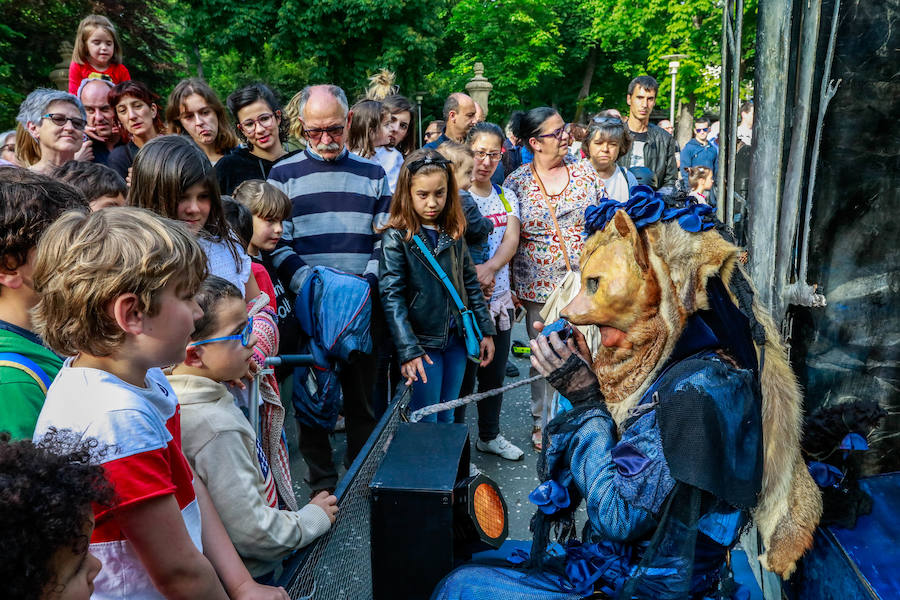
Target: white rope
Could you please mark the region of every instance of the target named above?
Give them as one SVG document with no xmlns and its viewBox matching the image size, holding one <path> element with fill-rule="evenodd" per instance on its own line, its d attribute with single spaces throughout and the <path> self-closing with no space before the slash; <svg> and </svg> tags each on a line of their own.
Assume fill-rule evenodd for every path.
<svg viewBox="0 0 900 600">
<path fill-rule="evenodd" d="M 505 385 L 495 389 L 473 394 L 453 400 L 448 401 L 424 407 L 413 412 L 409 416 L 409 421 L 414 423 L 420 421 L 423 417 L 443 411 L 452 409 L 498 395 L 508 391 L 536 381 L 544 377 L 541 375 L 537 375 Z"/>
</svg>

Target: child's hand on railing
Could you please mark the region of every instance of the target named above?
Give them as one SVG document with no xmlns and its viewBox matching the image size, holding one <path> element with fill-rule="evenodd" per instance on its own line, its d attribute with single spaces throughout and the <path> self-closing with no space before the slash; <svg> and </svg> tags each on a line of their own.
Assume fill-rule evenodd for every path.
<svg viewBox="0 0 900 600">
<path fill-rule="evenodd" d="M 335 522 L 338 509 L 336 496 L 330 493 L 325 489 L 310 499 L 310 503 L 320 507 L 325 511 L 332 524 Z"/>
</svg>

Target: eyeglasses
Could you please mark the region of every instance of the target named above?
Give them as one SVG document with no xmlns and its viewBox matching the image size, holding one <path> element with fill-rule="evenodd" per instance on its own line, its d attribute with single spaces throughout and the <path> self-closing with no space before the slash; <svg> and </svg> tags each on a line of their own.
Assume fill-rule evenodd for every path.
<svg viewBox="0 0 900 600">
<path fill-rule="evenodd" d="M 312 141 L 319 141 L 326 132 L 332 139 L 340 138 L 343 134 L 345 126 L 339 125 L 322 128 L 314 128 L 308 129 L 304 128 L 303 135 Z"/>
<path fill-rule="evenodd" d="M 541 134 L 534 137 L 541 138 L 547 138 L 554 137 L 557 141 L 561 141 L 564 135 L 568 134 L 568 130 L 571 126 L 571 124 L 567 124 L 551 132 L 546 134 Z"/>
<path fill-rule="evenodd" d="M 263 127 L 266 128 L 273 124 L 276 115 L 272 113 L 263 113 L 255 119 L 246 119 L 239 124 L 242 130 L 247 131 L 254 130 L 257 123 Z"/>
<path fill-rule="evenodd" d="M 592 120 L 592 124 L 609 124 L 620 125 L 624 122 L 620 118 L 612 116 L 604 116 L 602 117 L 594 117 Z"/>
<path fill-rule="evenodd" d="M 705 132 L 709 132 L 711 128 L 710 127 L 707 127 L 703 128 L 696 128 L 695 131 L 696 133 Z"/>
<path fill-rule="evenodd" d="M 500 152 L 493 152 L 489 153 L 484 151 L 474 151 L 473 153 L 475 160 L 483 160 L 486 158 L 493 162 L 497 162 L 501 159 L 502 153 Z"/>
<path fill-rule="evenodd" d="M 250 340 L 253 333 L 253 323 L 254 319 L 252 316 L 248 318 L 247 324 L 242 331 L 238 334 L 227 336 L 192 342 L 189 346 L 195 346 L 217 342 L 223 341 L 240 340 L 243 347 L 248 347 L 250 344 Z"/>
<path fill-rule="evenodd" d="M 67 121 L 71 122 L 73 127 L 77 130 L 82 131 L 86 128 L 87 122 L 81 118 L 73 117 L 58 113 L 49 113 L 41 116 L 42 119 L 47 119 L 51 120 L 53 124 L 63 128 Z"/>
</svg>

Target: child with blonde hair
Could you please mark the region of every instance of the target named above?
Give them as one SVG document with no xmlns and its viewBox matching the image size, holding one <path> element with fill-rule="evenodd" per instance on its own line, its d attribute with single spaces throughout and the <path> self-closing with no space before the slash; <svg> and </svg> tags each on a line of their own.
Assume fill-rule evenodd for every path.
<svg viewBox="0 0 900 600">
<path fill-rule="evenodd" d="M 130 73 L 122 62 L 122 46 L 115 28 L 109 19 L 101 15 L 89 15 L 80 22 L 76 35 L 69 71 L 68 92 L 76 95 L 83 79 L 103 79 L 117 84 L 131 79 Z"/>
<path fill-rule="evenodd" d="M 34 327 L 51 349 L 68 358 L 51 386 L 34 432 L 35 443 L 54 431 L 72 430 L 77 438 L 93 437 L 105 451 L 96 455 L 116 493 L 116 504 L 110 508 L 94 506 L 95 527 L 89 549 L 105 566 L 94 581 L 95 598 L 159 599 L 168 597 L 288 599 L 285 591 L 258 585 L 239 559 L 202 481 L 195 476 L 181 450 L 181 430 L 177 399 L 160 367 L 181 362 L 201 309 L 193 298 L 206 274 L 206 259 L 195 237 L 183 225 L 138 208 L 114 207 L 91 213 L 67 212 L 49 227 L 38 246 L 33 274 L 34 289 L 41 297 L 33 313 Z"/>
</svg>

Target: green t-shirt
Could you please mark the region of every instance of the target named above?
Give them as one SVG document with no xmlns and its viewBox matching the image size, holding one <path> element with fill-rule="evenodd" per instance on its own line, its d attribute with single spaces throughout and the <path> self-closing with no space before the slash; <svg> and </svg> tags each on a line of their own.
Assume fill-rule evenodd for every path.
<svg viewBox="0 0 900 600">
<path fill-rule="evenodd" d="M 27 372 L 13 366 L 0 365 L 0 431 L 8 431 L 14 440 L 32 438 L 34 428 L 45 399 L 45 392 L 34 378 Z M 62 367 L 62 360 L 50 350 L 41 344 L 39 339 L 33 333 L 0 320 L 0 353 L 8 352 L 19 354 L 33 361 L 52 380 Z"/>
</svg>

